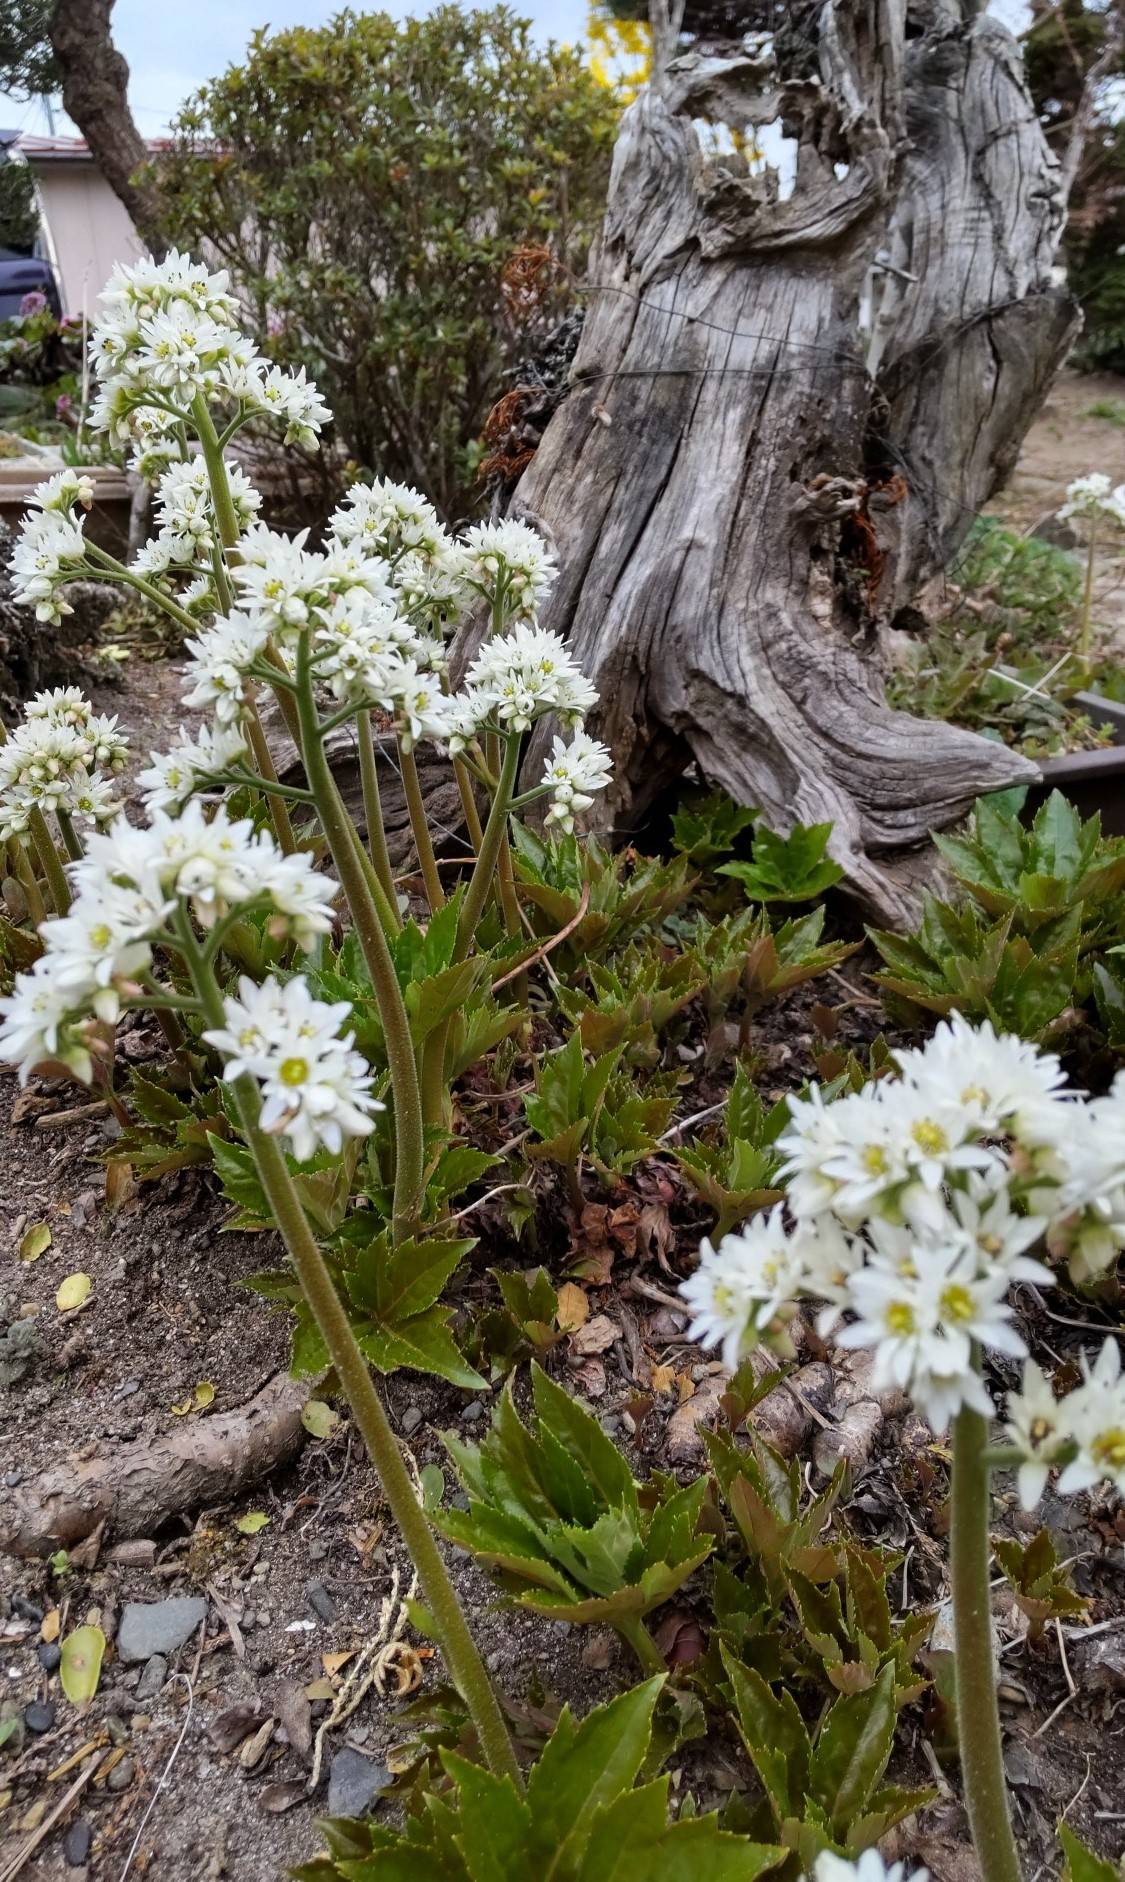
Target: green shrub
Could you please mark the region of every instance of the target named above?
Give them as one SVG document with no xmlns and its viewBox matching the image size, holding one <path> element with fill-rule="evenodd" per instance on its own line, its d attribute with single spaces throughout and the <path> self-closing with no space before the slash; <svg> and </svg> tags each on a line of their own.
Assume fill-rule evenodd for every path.
<svg viewBox="0 0 1125 1882">
<path fill-rule="evenodd" d="M 376 473 L 419 486 L 448 518 L 473 510 L 482 426 L 512 367 L 557 316 L 600 216 L 617 107 L 572 48 L 534 45 L 528 24 L 504 7 L 469 13 L 448 4 L 400 25 L 387 14 L 343 11 L 322 26 L 253 35 L 246 62 L 210 82 L 183 108 L 156 176 L 168 235 L 181 246 L 204 250 L 229 268 L 257 339 L 281 363 L 304 364 L 332 406 L 343 443 L 356 460 Z M 523 250 L 518 281 L 504 272 Z"/>
</svg>

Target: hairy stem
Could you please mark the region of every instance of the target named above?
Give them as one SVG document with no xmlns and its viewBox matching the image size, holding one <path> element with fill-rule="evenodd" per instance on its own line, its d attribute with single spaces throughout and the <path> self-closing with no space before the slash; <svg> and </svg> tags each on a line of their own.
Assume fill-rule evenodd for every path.
<svg viewBox="0 0 1125 1882">
<path fill-rule="evenodd" d="M 463 759 L 458 755 L 453 758 L 454 775 L 457 783 L 468 837 L 474 851 L 478 852 L 482 838 L 482 827 L 473 792 L 471 775 Z"/>
<path fill-rule="evenodd" d="M 517 735 L 508 738 L 496 791 L 479 848 L 478 856 L 461 909 L 455 959 L 460 960 L 466 958 L 491 887 L 506 834 L 509 810 L 519 766 L 520 741 Z"/>
<path fill-rule="evenodd" d="M 407 749 L 399 738 L 398 750 L 405 797 L 415 846 L 427 899 L 432 914 L 444 905 L 445 899 L 431 839 L 413 749 Z"/>
<path fill-rule="evenodd" d="M 71 895 L 65 872 L 42 810 L 37 805 L 31 809 L 29 817 L 29 828 L 35 848 L 49 888 L 56 912 L 60 916 L 68 914 L 71 904 Z"/>
<path fill-rule="evenodd" d="M 81 860 L 85 854 L 85 849 L 69 812 L 59 808 L 56 812 L 56 818 L 68 858 L 72 861 Z"/>
<path fill-rule="evenodd" d="M 954 1619 L 957 1707 L 961 1765 L 966 1805 L 983 1882 L 1021 1882 L 1021 1869 L 1012 1831 L 1004 1769 L 996 1687 L 990 1591 L 988 1423 L 983 1414 L 964 1406 L 955 1418 L 953 1436 L 951 1574 Z"/>
<path fill-rule="evenodd" d="M 357 716 L 357 730 L 363 803 L 372 864 L 399 928 L 396 892 L 386 838 L 378 776 L 377 760 L 370 711 L 364 709 Z"/>
<path fill-rule="evenodd" d="M 277 1140 L 259 1129 L 260 1099 L 254 1079 L 245 1074 L 233 1084 L 240 1119 L 262 1186 L 285 1242 L 305 1298 L 313 1314 L 382 1485 L 391 1513 L 411 1553 L 451 1676 L 468 1706 L 488 1768 L 522 1786 L 514 1751 L 496 1697 L 428 1521 L 417 1498 L 402 1453 L 367 1364 L 357 1344 L 335 1286 L 312 1233 Z M 223 1003 L 216 979 L 197 948 L 190 957 L 196 989 L 210 1024 L 219 1029 L 224 1024 Z"/>
<path fill-rule="evenodd" d="M 11 843 L 11 852 L 14 856 L 15 873 L 23 888 L 27 901 L 29 917 L 36 928 L 47 919 L 47 911 L 27 849 L 19 838 L 12 838 Z"/>
<path fill-rule="evenodd" d="M 278 786 L 278 778 L 263 726 L 255 703 L 248 698 L 246 705 L 246 727 L 255 764 L 264 781 L 269 785 Z M 284 855 L 296 854 L 297 845 L 285 800 L 276 789 L 268 793 L 268 807 L 279 847 Z"/>
</svg>

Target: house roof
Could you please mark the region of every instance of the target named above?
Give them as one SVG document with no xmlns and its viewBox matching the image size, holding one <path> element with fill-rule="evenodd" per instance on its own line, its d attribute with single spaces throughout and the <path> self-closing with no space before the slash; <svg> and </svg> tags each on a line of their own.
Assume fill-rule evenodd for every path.
<svg viewBox="0 0 1125 1882">
<path fill-rule="evenodd" d="M 12 143 L 29 162 L 44 162 L 67 161 L 92 162 L 93 157 L 85 138 L 54 135 L 44 136 L 28 133 L 9 134 L 0 130 L 0 142 Z M 148 149 L 153 152 L 168 148 L 170 140 L 164 138 L 146 139 Z"/>
</svg>

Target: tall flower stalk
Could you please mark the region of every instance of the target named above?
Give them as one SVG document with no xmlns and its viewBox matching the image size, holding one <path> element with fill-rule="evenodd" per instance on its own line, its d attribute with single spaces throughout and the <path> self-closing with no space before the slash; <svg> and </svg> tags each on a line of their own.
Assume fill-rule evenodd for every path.
<svg viewBox="0 0 1125 1882">
<path fill-rule="evenodd" d="M 520 1780 L 504 1720 L 349 1319 L 349 1307 L 317 1242 L 293 1173 L 315 1156 L 338 1155 L 373 1128 L 377 1075 L 341 1028 L 351 1008 L 317 1000 L 299 966 L 343 920 L 351 923 L 366 969 L 385 1062 L 393 1136 L 393 1199 L 385 1234 L 392 1252 L 427 1232 L 427 1128 L 449 1118 L 448 1022 L 415 1039 L 403 985 L 405 930 L 383 824 L 372 720 L 390 727 L 398 746 L 410 822 L 431 916 L 447 901 L 414 757 L 419 740 L 433 743 L 451 759 L 474 852 L 451 945 L 454 967 L 470 959 L 489 896 L 500 894 L 512 932 L 520 932 L 513 881 L 503 870 L 511 812 L 541 801 L 565 829 L 608 781 L 608 755 L 581 727 L 595 696 L 558 637 L 537 627 L 536 608 L 554 580 L 554 563 L 536 533 L 518 524 L 482 525 L 453 540 L 423 497 L 386 481 L 352 487 L 317 551 L 260 523 L 261 499 L 230 450 L 244 426 L 282 425 L 286 441 L 313 448 L 329 414 L 306 375 L 271 367 L 241 330 L 227 278 L 177 255 L 116 270 L 103 297 L 89 352 L 98 387 L 90 422 L 130 453 L 132 466 L 155 485 L 156 534 L 127 565 L 85 539 L 91 481 L 69 470 L 41 485 L 12 560 L 17 597 L 50 622 L 68 612 L 67 584 L 82 577 L 131 588 L 178 624 L 189 656 L 185 704 L 206 714 L 200 731 L 153 755 L 140 780 L 147 821 L 130 824 L 114 798 L 113 779 L 128 757 L 123 738 L 72 688 L 39 697 L 0 754 L 0 824 L 44 951 L 1 1003 L 0 1052 L 26 1077 L 37 1067 L 64 1068 L 81 1081 L 108 1080 L 114 1026 L 127 1009 L 153 1012 L 192 1079 L 205 1047 L 218 1056 L 263 1194 L 416 1566 L 445 1656 L 493 1771 Z M 496 630 L 455 693 L 446 672 L 443 637 L 482 599 Z M 331 733 L 356 723 L 368 842 L 349 816 L 328 756 Z M 539 784 L 516 796 L 522 737 L 547 715 L 567 727 Z M 280 778 L 257 702 L 269 688 L 297 746 L 303 777 Z M 269 958 L 280 964 L 267 978 L 237 969 Z M 473 786 L 490 799 L 482 829 Z M 315 866 L 326 846 L 336 881 Z"/>
</svg>

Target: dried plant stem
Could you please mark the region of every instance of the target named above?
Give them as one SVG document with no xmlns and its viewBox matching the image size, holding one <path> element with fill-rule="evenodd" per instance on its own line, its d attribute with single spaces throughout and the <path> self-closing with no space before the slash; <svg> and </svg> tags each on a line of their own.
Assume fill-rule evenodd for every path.
<svg viewBox="0 0 1125 1882">
<path fill-rule="evenodd" d="M 397 923 L 397 899 L 392 868 L 388 851 L 378 775 L 377 760 L 370 711 L 364 710 L 357 715 L 357 731 L 363 801 L 369 848 L 372 864 Z"/>
<path fill-rule="evenodd" d="M 413 749 L 406 747 L 400 737 L 398 741 L 399 758 L 405 796 L 415 847 L 431 914 L 442 907 L 446 900 L 435 858 Z"/>
</svg>

